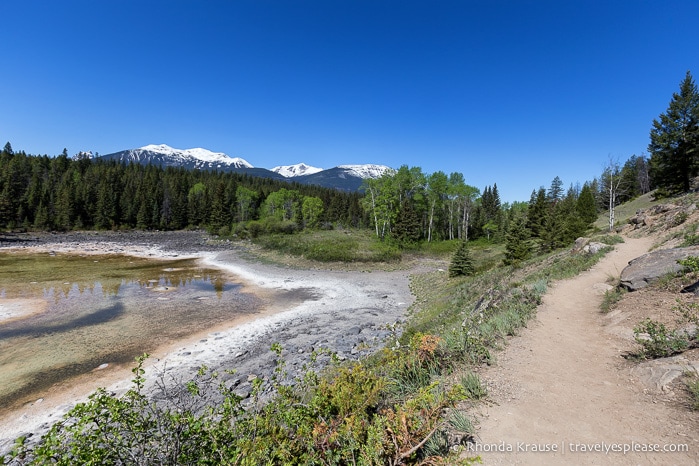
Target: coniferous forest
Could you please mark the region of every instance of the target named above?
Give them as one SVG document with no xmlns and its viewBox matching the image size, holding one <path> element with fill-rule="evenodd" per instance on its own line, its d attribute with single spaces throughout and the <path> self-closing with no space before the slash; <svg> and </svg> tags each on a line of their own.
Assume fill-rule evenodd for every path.
<svg viewBox="0 0 699 466">
<path fill-rule="evenodd" d="M 95 161 L 85 158 L 69 158 L 66 151 L 56 157 L 26 155 L 22 152 L 14 153 L 9 142 L 0 154 L 0 228 L 63 231 L 74 229 L 152 229 L 172 230 L 206 227 L 217 233 L 237 223 L 265 219 L 270 223 L 293 223 L 294 228 L 316 227 L 326 223 L 355 227 L 364 227 L 366 219 L 360 206 L 360 194 L 236 174 Z"/>
</svg>

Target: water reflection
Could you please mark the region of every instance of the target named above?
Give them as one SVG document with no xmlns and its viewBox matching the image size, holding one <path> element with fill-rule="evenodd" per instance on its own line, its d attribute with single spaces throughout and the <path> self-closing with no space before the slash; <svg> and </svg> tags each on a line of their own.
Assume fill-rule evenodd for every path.
<svg viewBox="0 0 699 466">
<path fill-rule="evenodd" d="M 142 352 L 149 352 L 162 345 L 233 319 L 243 314 L 256 312 L 260 303 L 254 296 L 243 294 L 234 279 L 218 270 L 201 267 L 195 260 L 157 261 L 116 256 L 92 257 L 0 254 L 0 319 L 12 312 L 24 314 L 0 321 L 0 409 L 37 398 L 50 385 L 90 371 L 101 364 L 129 363 Z"/>
</svg>

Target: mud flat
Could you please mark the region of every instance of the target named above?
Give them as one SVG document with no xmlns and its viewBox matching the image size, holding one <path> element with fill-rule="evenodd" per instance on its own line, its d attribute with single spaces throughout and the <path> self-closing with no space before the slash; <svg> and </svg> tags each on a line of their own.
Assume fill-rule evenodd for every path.
<svg viewBox="0 0 699 466">
<path fill-rule="evenodd" d="M 272 343 L 280 343 L 290 379 L 295 377 L 314 350 L 325 349 L 336 352 L 341 359 L 358 359 L 381 348 L 401 328 L 395 324 L 403 320 L 413 299 L 409 287 L 409 271 L 379 272 L 304 270 L 276 267 L 244 259 L 242 252 L 231 243 L 211 242 L 206 234 L 200 232 L 126 233 L 98 233 L 87 232 L 62 235 L 45 234 L 15 238 L 11 241 L 0 241 L 0 252 L 42 252 L 117 254 L 163 258 L 198 257 L 206 266 L 219 268 L 240 278 L 247 292 L 255 294 L 263 303 L 258 314 L 238 318 L 154 351 L 146 366 L 146 376 L 150 381 L 164 374 L 174 383 L 189 379 L 203 365 L 215 370 L 236 369 L 235 375 L 227 375 L 239 394 L 246 396 L 251 388 L 248 378 L 252 375 L 265 379 L 270 377 L 276 364 L 275 356 L 270 350 Z M 53 387 L 43 396 L 0 419 L 0 453 L 7 451 L 17 436 L 29 433 L 36 438 L 80 400 L 100 386 L 121 394 L 130 387 L 130 367 L 98 367 L 90 375 L 81 378 L 71 385 Z"/>
</svg>

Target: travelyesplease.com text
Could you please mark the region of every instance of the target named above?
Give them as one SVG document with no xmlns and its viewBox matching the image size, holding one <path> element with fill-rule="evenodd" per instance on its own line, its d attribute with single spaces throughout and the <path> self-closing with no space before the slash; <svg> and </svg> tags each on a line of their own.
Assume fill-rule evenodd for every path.
<svg viewBox="0 0 699 466">
<path fill-rule="evenodd" d="M 585 443 L 569 442 L 547 443 L 514 442 L 510 443 L 502 441 L 497 443 L 474 443 L 468 445 L 467 450 L 473 453 L 486 453 L 490 452 L 501 453 L 595 453 L 614 454 L 649 453 L 689 452 L 689 444 L 665 444 L 636 442 L 626 443 L 611 443 L 605 442 Z"/>
</svg>

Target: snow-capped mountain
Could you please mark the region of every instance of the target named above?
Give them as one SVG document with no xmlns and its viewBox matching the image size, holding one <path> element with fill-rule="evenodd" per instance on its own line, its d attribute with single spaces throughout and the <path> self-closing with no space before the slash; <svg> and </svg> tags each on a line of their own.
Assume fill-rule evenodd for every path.
<svg viewBox="0 0 699 466">
<path fill-rule="evenodd" d="M 364 179 L 380 178 L 382 175 L 388 171 L 393 171 L 393 169 L 384 165 L 366 164 L 362 165 L 340 165 L 338 168 L 346 170 L 352 175 Z"/>
<path fill-rule="evenodd" d="M 244 173 L 253 176 L 291 181 L 303 184 L 315 185 L 350 191 L 358 191 L 366 178 L 377 178 L 392 169 L 386 166 L 373 164 L 357 165 L 342 165 L 329 169 L 325 169 L 309 166 L 303 163 L 293 165 L 279 166 L 269 169 L 255 167 L 245 160 L 239 157 L 231 157 L 224 153 L 214 152 L 201 148 L 185 149 L 176 149 L 164 144 L 158 145 L 149 145 L 135 149 L 131 149 L 96 157 L 101 160 L 114 160 L 124 163 L 150 164 L 165 167 L 180 167 L 188 169 L 213 170 L 228 172 Z"/>
<path fill-rule="evenodd" d="M 143 147 L 123 151 L 103 156 L 104 158 L 115 159 L 125 162 L 132 162 L 144 164 L 154 164 L 164 166 L 182 166 L 187 168 L 206 169 L 249 168 L 253 168 L 253 166 L 245 160 L 239 157 L 234 158 L 222 153 L 214 152 L 201 148 L 185 149 L 187 150 L 176 149 L 164 144 L 158 145 L 147 145 Z"/>
<path fill-rule="evenodd" d="M 92 152 L 93 151 L 81 151 L 72 156 L 73 160 L 92 159 L 96 157 Z"/>
<path fill-rule="evenodd" d="M 299 176 L 308 175 L 316 173 L 323 171 L 322 168 L 313 167 L 305 164 L 306 163 L 300 163 L 293 165 L 277 166 L 271 169 L 271 171 L 279 174 L 287 178 Z"/>
</svg>

